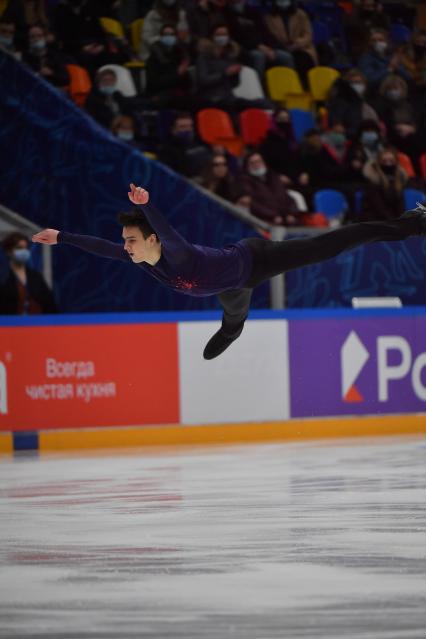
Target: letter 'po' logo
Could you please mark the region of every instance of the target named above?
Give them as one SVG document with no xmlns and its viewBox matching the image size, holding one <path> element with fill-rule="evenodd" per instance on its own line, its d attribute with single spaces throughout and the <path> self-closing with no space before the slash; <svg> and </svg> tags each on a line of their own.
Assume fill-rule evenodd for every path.
<svg viewBox="0 0 426 639">
<path fill-rule="evenodd" d="M 363 369 L 370 356 L 369 353 L 354 330 L 350 332 L 341 349 L 341 390 L 343 402 L 363 402 L 364 398 L 355 384 L 355 382 Z"/>
</svg>

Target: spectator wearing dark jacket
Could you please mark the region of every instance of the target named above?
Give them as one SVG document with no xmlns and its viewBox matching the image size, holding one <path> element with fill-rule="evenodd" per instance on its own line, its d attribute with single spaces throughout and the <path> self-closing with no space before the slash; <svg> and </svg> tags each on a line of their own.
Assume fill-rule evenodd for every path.
<svg viewBox="0 0 426 639">
<path fill-rule="evenodd" d="M 251 198 L 251 211 L 257 217 L 271 224 L 290 226 L 297 224 L 298 214 L 298 210 L 295 202 L 288 193 L 284 183 L 276 173 L 268 169 L 261 154 L 257 152 L 252 152 L 246 156 L 244 163 L 244 172 L 241 186 Z"/>
<path fill-rule="evenodd" d="M 29 242 L 25 235 L 15 232 L 8 235 L 2 242 L 2 248 L 8 259 L 9 264 L 0 280 L 0 314 L 11 314 L 16 315 L 50 313 L 57 313 L 57 307 L 52 293 L 41 274 L 28 266 L 30 258 Z"/>
<path fill-rule="evenodd" d="M 238 84 L 240 71 L 242 66 L 240 61 L 241 49 L 238 44 L 230 39 L 228 28 L 224 23 L 215 27 L 212 32 L 211 39 L 200 40 L 198 47 L 199 51 L 196 62 L 197 84 L 201 100 L 207 104 L 226 107 L 233 105 L 236 101 L 232 91 Z"/>
<path fill-rule="evenodd" d="M 399 217 L 404 211 L 404 198 L 403 191 L 406 186 L 408 181 L 408 177 L 404 170 L 398 166 L 397 151 L 389 146 L 380 152 L 376 160 L 367 163 L 364 168 L 364 173 L 367 183 L 364 192 L 362 207 L 362 219 L 369 220 L 390 219 Z"/>
<path fill-rule="evenodd" d="M 65 88 L 69 83 L 69 75 L 66 66 L 63 54 L 58 51 L 54 45 L 48 44 L 47 37 L 47 33 L 44 27 L 35 25 L 29 28 L 28 35 L 28 46 L 23 55 L 23 61 L 37 74 L 58 88 Z"/>
<path fill-rule="evenodd" d="M 289 112 L 283 108 L 278 108 L 272 116 L 269 130 L 259 149 L 268 167 L 280 175 L 285 184 L 303 185 L 307 185 L 307 174 L 302 171 L 300 160 L 300 156 L 296 139 L 294 133 Z"/>
<path fill-rule="evenodd" d="M 408 84 L 401 76 L 394 74 L 389 74 L 380 84 L 377 94 L 372 102 L 381 120 L 385 125 L 388 132 L 392 131 L 396 124 L 413 120 L 416 116 L 412 103 L 408 98 Z"/>
<path fill-rule="evenodd" d="M 228 161 L 226 156 L 221 154 L 214 154 L 209 165 L 200 182 L 206 189 L 226 200 L 233 201 L 236 191 L 236 181 L 229 169 Z"/>
<path fill-rule="evenodd" d="M 166 25 L 162 28 L 159 40 L 151 46 L 150 55 L 146 63 L 147 83 L 147 92 L 162 108 L 170 105 L 176 108 L 177 106 L 189 108 L 189 94 L 191 85 L 189 71 L 190 60 L 186 49 L 179 44 L 174 26 Z"/>
<path fill-rule="evenodd" d="M 353 139 L 362 124 L 363 120 L 379 120 L 378 116 L 374 109 L 366 102 L 365 97 L 367 86 L 365 76 L 358 70 L 354 68 L 348 71 L 341 77 L 336 80 L 331 89 L 329 94 L 329 98 L 326 105 L 328 110 L 329 124 L 331 125 L 338 120 L 344 124 L 348 138 Z"/>
<path fill-rule="evenodd" d="M 158 155 L 159 161 L 165 164 L 180 174 L 190 178 L 198 176 L 202 173 L 210 161 L 211 155 L 211 150 L 196 137 L 194 126 L 194 121 L 191 113 L 182 112 L 177 114 L 171 127 L 168 141 L 160 148 Z"/>
<path fill-rule="evenodd" d="M 392 52 L 389 42 L 388 34 L 379 28 L 371 31 L 369 43 L 369 49 L 359 60 L 358 66 L 366 78 L 370 90 L 375 91 L 383 80 L 390 74 L 398 74 L 408 79 L 408 75 L 402 64 L 400 55 L 396 52 Z"/>
<path fill-rule="evenodd" d="M 105 127 L 109 128 L 113 119 L 117 116 L 123 113 L 123 109 L 126 100 L 117 89 L 117 77 L 115 72 L 111 69 L 105 69 L 98 72 L 95 79 L 95 84 L 86 101 L 85 107 L 92 117 Z"/>
</svg>

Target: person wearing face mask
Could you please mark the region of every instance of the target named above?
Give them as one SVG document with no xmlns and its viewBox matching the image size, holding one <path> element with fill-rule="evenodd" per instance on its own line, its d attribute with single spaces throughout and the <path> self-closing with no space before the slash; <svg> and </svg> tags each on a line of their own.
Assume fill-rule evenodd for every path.
<svg viewBox="0 0 426 639">
<path fill-rule="evenodd" d="M 392 147 L 386 147 L 378 153 L 377 158 L 366 163 L 363 172 L 367 182 L 364 188 L 364 193 L 362 205 L 362 220 L 383 219 L 396 219 L 404 212 L 404 198 L 403 191 L 406 187 L 408 183 L 408 177 L 405 171 L 398 164 L 398 158 L 396 149 Z"/>
<path fill-rule="evenodd" d="M 365 98 L 367 87 L 366 78 L 358 69 L 354 68 L 348 70 L 345 74 L 337 79 L 331 88 L 326 105 L 328 111 L 329 123 L 332 124 L 336 121 L 343 122 L 348 138 L 353 139 L 356 135 L 363 120 L 379 120 L 378 115 L 370 104 L 368 104 Z"/>
<path fill-rule="evenodd" d="M 390 46 L 387 32 L 380 29 L 376 29 L 371 31 L 369 43 L 369 50 L 360 58 L 358 66 L 363 73 L 367 80 L 368 85 L 371 90 L 375 91 L 386 76 L 390 74 L 397 74 L 408 79 L 408 75 L 401 62 L 400 54 L 397 52 L 393 52 Z"/>
<path fill-rule="evenodd" d="M 242 186 L 247 193 L 251 196 L 252 205 L 251 209 L 253 214 L 257 217 L 272 224 L 288 226 L 296 225 L 299 217 L 299 212 L 294 201 L 288 193 L 284 183 L 274 171 L 269 170 L 262 156 L 259 152 L 254 151 L 248 154 L 244 160 Z"/>
<path fill-rule="evenodd" d="M 19 232 L 14 232 L 6 236 L 2 242 L 1 247 L 8 260 L 8 267 L 0 279 L 0 314 L 16 315 L 50 313 L 57 313 L 57 307 L 54 297 L 41 274 L 29 266 L 30 257 L 29 242 L 25 235 Z"/>
<path fill-rule="evenodd" d="M 122 114 L 126 107 L 126 98 L 117 90 L 117 77 L 115 72 L 111 69 L 105 69 L 100 71 L 96 74 L 95 83 L 86 101 L 85 106 L 86 111 L 98 122 L 104 126 L 109 128 L 114 117 Z M 131 99 L 127 99 L 130 103 Z"/>
<path fill-rule="evenodd" d="M 69 82 L 69 75 L 66 66 L 64 56 L 53 45 L 48 43 L 48 35 L 43 26 L 34 25 L 28 29 L 28 44 L 23 56 L 23 61 L 38 75 L 58 88 L 64 88 L 68 86 Z"/>
<path fill-rule="evenodd" d="M 117 115 L 112 121 L 110 129 L 114 136 L 123 142 L 133 147 L 133 148 L 143 150 L 142 146 L 137 139 L 137 133 L 134 120 L 132 117 L 125 115 Z"/>
<path fill-rule="evenodd" d="M 416 118 L 416 113 L 411 99 L 408 101 L 408 84 L 403 78 L 395 74 L 389 74 L 380 84 L 379 88 L 376 94 L 371 100 L 380 118 L 384 123 L 388 132 L 392 131 L 397 123 L 401 121 L 409 121 Z"/>
<path fill-rule="evenodd" d="M 12 22 L 4 20 L 0 20 L 0 52 L 2 51 L 12 56 L 17 60 L 22 60 L 22 53 L 17 49 L 15 45 L 15 41 L 16 25 Z"/>
<path fill-rule="evenodd" d="M 390 30 L 391 22 L 390 17 L 384 9 L 383 4 L 374 0 L 362 0 L 353 6 L 352 14 L 345 14 L 344 29 L 345 27 L 345 38 L 353 60 L 358 60 L 361 56 L 367 52 L 369 45 L 369 34 L 372 29 L 380 29 L 386 32 Z"/>
<path fill-rule="evenodd" d="M 195 129 L 193 115 L 189 112 L 180 112 L 175 117 L 170 129 L 168 139 L 160 148 L 158 152 L 158 157 L 159 161 L 168 166 L 178 173 L 188 178 L 193 178 L 201 175 L 210 161 L 212 153 L 209 147 L 202 143 L 196 134 Z"/>
<path fill-rule="evenodd" d="M 178 0 L 155 0 L 151 9 L 144 18 L 139 56 L 140 60 L 146 60 L 149 58 L 151 47 L 160 40 L 162 30 L 166 24 L 174 28 L 178 44 L 188 46 L 191 40 L 186 11 Z"/>
<path fill-rule="evenodd" d="M 189 30 L 197 51 L 198 42 L 210 38 L 213 28 L 218 24 L 228 24 L 227 3 L 220 2 L 212 0 L 196 0 L 191 8 L 187 13 Z"/>
<path fill-rule="evenodd" d="M 238 44 L 230 39 L 229 30 L 226 24 L 220 24 L 213 28 L 210 40 L 200 40 L 196 65 L 197 84 L 200 99 L 207 106 L 220 106 L 224 108 L 232 107 L 236 100 L 233 94 L 233 89 L 238 85 L 240 71 L 242 67 L 240 59 L 241 49 Z"/>
<path fill-rule="evenodd" d="M 190 108 L 190 97 L 191 81 L 189 72 L 190 60 L 187 50 L 178 41 L 175 28 L 171 25 L 165 25 L 161 31 L 160 39 L 151 46 L 150 55 L 146 63 L 147 93 L 158 106 L 165 107 L 170 106 L 174 108 Z"/>
</svg>

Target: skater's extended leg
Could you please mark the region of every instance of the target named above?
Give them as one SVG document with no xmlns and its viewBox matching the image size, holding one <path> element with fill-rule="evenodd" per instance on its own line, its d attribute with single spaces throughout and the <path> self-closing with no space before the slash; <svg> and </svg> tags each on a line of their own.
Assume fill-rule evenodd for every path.
<svg viewBox="0 0 426 639">
<path fill-rule="evenodd" d="M 403 240 L 412 235 L 422 234 L 422 220 L 417 219 L 415 215 L 407 215 L 389 222 L 367 222 L 348 225 L 314 237 L 271 242 L 264 240 L 247 240 L 253 247 L 254 259 L 253 272 L 247 284 L 249 286 L 255 286 L 264 280 L 286 271 L 317 263 L 334 257 L 345 251 L 367 243 L 379 241 L 398 241 Z M 426 220 L 423 220 L 423 233 L 426 233 Z"/>
<path fill-rule="evenodd" d="M 203 354 L 205 359 L 212 359 L 216 357 L 226 350 L 235 339 L 237 339 L 242 332 L 245 320 L 248 314 L 252 291 L 251 289 L 239 289 L 226 291 L 218 296 L 219 301 L 223 309 L 222 326 L 212 337 L 207 344 Z"/>
</svg>

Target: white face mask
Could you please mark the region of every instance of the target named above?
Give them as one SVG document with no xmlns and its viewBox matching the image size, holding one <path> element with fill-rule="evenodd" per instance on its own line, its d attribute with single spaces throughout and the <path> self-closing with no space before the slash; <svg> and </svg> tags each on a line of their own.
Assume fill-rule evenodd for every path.
<svg viewBox="0 0 426 639">
<path fill-rule="evenodd" d="M 365 85 L 361 82 L 354 82 L 350 84 L 350 85 L 355 92 L 360 96 L 363 96 L 365 92 Z"/>
<path fill-rule="evenodd" d="M 107 95 L 112 95 L 116 89 L 116 86 L 114 85 L 106 85 L 104 86 L 99 86 L 99 90 L 102 94 Z"/>
<path fill-rule="evenodd" d="M 262 177 L 266 175 L 267 171 L 266 167 L 264 166 L 262 167 L 252 168 L 248 170 L 249 174 L 254 177 Z"/>
<path fill-rule="evenodd" d="M 387 49 L 387 43 L 384 41 L 376 41 L 373 46 L 374 46 L 374 50 L 379 54 L 381 55 L 385 53 Z"/>
<path fill-rule="evenodd" d="M 134 134 L 132 131 L 125 129 L 119 130 L 121 129 L 117 130 L 117 137 L 123 140 L 124 141 L 130 141 L 134 139 Z"/>
<path fill-rule="evenodd" d="M 229 36 L 225 35 L 216 35 L 218 36 L 214 36 L 214 41 L 217 45 L 222 47 L 227 45 L 229 41 Z"/>
</svg>

